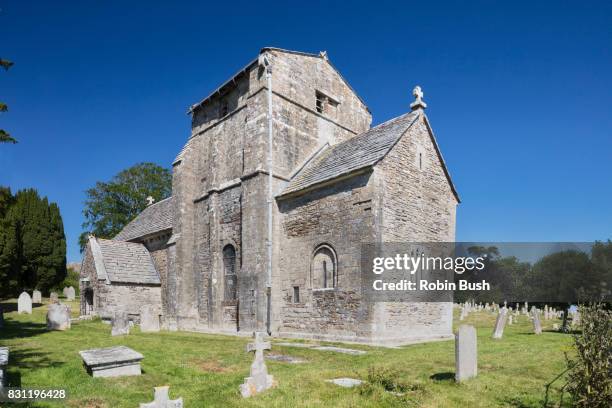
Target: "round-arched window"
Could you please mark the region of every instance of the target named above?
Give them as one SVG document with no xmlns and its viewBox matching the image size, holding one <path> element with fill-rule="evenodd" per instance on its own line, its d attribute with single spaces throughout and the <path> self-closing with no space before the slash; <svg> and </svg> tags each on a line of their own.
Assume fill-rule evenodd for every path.
<svg viewBox="0 0 612 408">
<path fill-rule="evenodd" d="M 225 287 L 224 296 L 225 300 L 237 300 L 237 286 L 236 263 L 236 251 L 233 246 L 228 244 L 223 249 L 223 254 L 224 276 Z"/>
<path fill-rule="evenodd" d="M 337 286 L 337 261 L 335 252 L 331 246 L 326 244 L 316 247 L 318 248 L 314 251 L 311 268 L 313 285 L 314 289 L 320 289 L 333 288 Z"/>
</svg>

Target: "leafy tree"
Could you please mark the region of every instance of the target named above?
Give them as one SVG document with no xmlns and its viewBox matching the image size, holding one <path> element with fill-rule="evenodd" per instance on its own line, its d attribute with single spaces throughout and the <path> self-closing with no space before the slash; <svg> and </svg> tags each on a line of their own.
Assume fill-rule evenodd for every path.
<svg viewBox="0 0 612 408">
<path fill-rule="evenodd" d="M 87 198 L 83 212 L 86 220 L 82 225 L 85 230 L 81 235 L 79 240 L 82 250 L 84 249 L 89 233 L 101 238 L 112 238 L 147 206 L 147 197 L 151 196 L 157 201 L 170 196 L 172 185 L 172 175 L 170 171 L 153 163 L 140 163 L 122 171 L 116 175 L 108 182 L 97 182 L 96 186 L 86 191 Z"/>
<path fill-rule="evenodd" d="M 8 132 L 0 128 L 0 143 L 17 143 L 17 140 L 10 136 Z M 13 62 L 0 58 L 0 66 L 6 70 L 7 70 L 13 65 Z M 5 112 L 8 110 L 8 106 L 4 103 L 0 102 L 0 112 Z"/>
</svg>

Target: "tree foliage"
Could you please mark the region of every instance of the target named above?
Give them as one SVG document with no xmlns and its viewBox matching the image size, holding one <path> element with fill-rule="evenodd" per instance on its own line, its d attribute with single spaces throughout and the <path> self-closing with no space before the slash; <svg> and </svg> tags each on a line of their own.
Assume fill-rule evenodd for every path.
<svg viewBox="0 0 612 408">
<path fill-rule="evenodd" d="M 17 140 L 12 137 L 6 130 L 0 129 L 0 143 L 17 143 Z M 4 68 L 4 70 L 8 70 L 14 64 L 10 61 L 5 59 L 0 58 L 0 67 Z M 5 112 L 8 110 L 8 106 L 4 103 L 0 101 L 0 112 Z"/>
<path fill-rule="evenodd" d="M 66 275 L 66 243 L 62 218 L 57 204 L 48 202 L 47 198 L 41 198 L 34 189 L 21 190 L 13 197 L 8 188 L 0 188 L 0 296 L 14 295 L 24 289 L 38 289 L 45 292 L 54 285 L 63 280 Z"/>
<path fill-rule="evenodd" d="M 116 175 L 108 182 L 97 182 L 95 186 L 86 191 L 87 197 L 83 213 L 86 220 L 82 225 L 85 231 L 81 235 L 79 239 L 82 251 L 84 249 L 89 233 L 101 238 L 112 238 L 147 206 L 147 197 L 151 196 L 157 201 L 166 198 L 171 195 L 172 181 L 172 175 L 170 171 L 153 163 L 140 163 L 122 171 Z"/>
</svg>

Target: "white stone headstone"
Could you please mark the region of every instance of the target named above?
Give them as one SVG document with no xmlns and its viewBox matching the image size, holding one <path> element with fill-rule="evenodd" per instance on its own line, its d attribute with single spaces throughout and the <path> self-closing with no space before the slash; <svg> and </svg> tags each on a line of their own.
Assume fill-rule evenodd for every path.
<svg viewBox="0 0 612 408">
<path fill-rule="evenodd" d="M 149 403 L 140 403 L 139 406 L 141 408 L 183 408 L 183 399 L 179 398 L 175 400 L 169 400 L 169 386 L 154 387 L 154 401 Z"/>
<path fill-rule="evenodd" d="M 34 289 L 32 297 L 32 302 L 35 304 L 41 304 L 42 302 L 42 295 L 40 291 Z"/>
<path fill-rule="evenodd" d="M 477 375 L 477 331 L 473 326 L 467 325 L 461 325 L 455 335 L 456 372 L 455 377 L 456 382 L 462 382 Z"/>
<path fill-rule="evenodd" d="M 128 313 L 121 311 L 119 312 L 114 312 L 113 317 L 111 321 L 111 336 L 128 335 L 129 333 L 130 327 Z"/>
<path fill-rule="evenodd" d="M 150 305 L 143 305 L 140 311 L 140 328 L 142 332 L 160 332 L 160 324 L 159 315 L 156 308 Z"/>
<path fill-rule="evenodd" d="M 255 332 L 255 342 L 247 344 L 247 352 L 255 351 L 255 358 L 250 369 L 250 376 L 245 378 L 245 383 L 240 385 L 240 391 L 243 398 L 247 398 L 253 396 L 274 386 L 274 381 L 273 376 L 268 374 L 263 352 L 271 349 L 271 343 L 264 341 L 265 336 L 265 332 Z"/>
<path fill-rule="evenodd" d="M 68 305 L 60 304 L 49 304 L 48 311 L 46 316 L 47 326 L 47 330 L 58 330 L 63 331 L 71 328 L 71 317 L 70 308 Z"/>
<path fill-rule="evenodd" d="M 27 292 L 22 292 L 18 298 L 18 313 L 22 313 L 31 314 L 32 312 L 32 300 L 30 296 Z"/>
<path fill-rule="evenodd" d="M 501 339 L 503 336 L 503 332 L 506 324 L 507 316 L 507 310 L 506 308 L 502 308 L 499 313 L 496 320 L 494 331 L 492 337 L 494 339 Z"/>
<path fill-rule="evenodd" d="M 75 291 L 74 287 L 70 286 L 71 287 L 64 288 L 64 294 L 67 300 L 70 301 L 74 301 L 75 299 Z"/>
<path fill-rule="evenodd" d="M 9 358 L 9 348 L 7 347 L 0 347 L 0 389 L 4 388 L 7 384 L 6 368 L 8 364 Z"/>
<path fill-rule="evenodd" d="M 50 303 L 57 303 L 59 302 L 59 298 L 57 293 L 55 292 L 51 292 L 50 295 Z"/>
<path fill-rule="evenodd" d="M 535 334 L 538 335 L 542 333 L 542 329 L 540 319 L 539 312 L 536 308 L 535 306 L 532 306 L 531 312 L 534 331 Z"/>
</svg>

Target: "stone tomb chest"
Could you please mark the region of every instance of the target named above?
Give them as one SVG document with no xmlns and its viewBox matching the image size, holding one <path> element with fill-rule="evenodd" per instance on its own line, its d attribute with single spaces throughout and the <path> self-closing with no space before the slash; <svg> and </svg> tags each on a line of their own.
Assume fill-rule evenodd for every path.
<svg viewBox="0 0 612 408">
<path fill-rule="evenodd" d="M 141 375 L 141 370 L 140 362 L 143 358 L 143 355 L 125 346 L 114 346 L 114 347 L 81 351 L 79 352 L 89 373 L 94 377 L 111 377 Z"/>
</svg>

